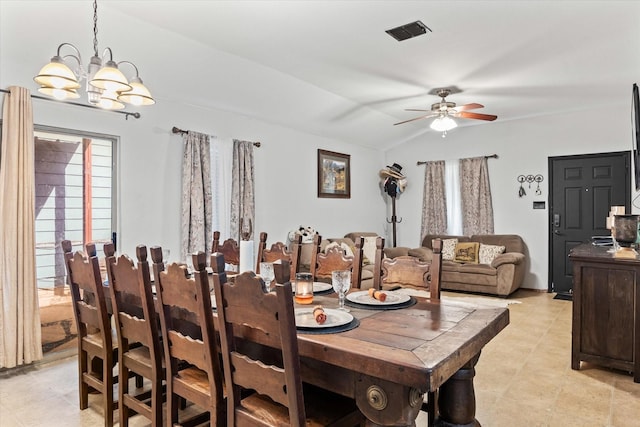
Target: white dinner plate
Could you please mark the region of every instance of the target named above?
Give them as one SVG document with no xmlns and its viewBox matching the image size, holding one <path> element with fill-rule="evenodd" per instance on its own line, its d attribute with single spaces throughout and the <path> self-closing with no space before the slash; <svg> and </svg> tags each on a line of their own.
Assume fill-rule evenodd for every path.
<svg viewBox="0 0 640 427">
<path fill-rule="evenodd" d="M 328 283 L 322 282 L 314 282 L 313 286 L 313 290 L 314 294 L 317 293 L 326 291 L 332 289 L 332 285 Z M 292 291 L 294 295 L 295 293 L 295 281 L 291 281 L 292 287 Z"/>
<path fill-rule="evenodd" d="M 359 291 L 347 294 L 346 298 L 350 301 L 359 304 L 377 306 L 384 306 L 401 304 L 410 301 L 411 297 L 410 295 L 402 294 L 391 291 L 383 291 L 386 293 L 387 297 L 385 301 L 380 301 L 370 296 L 368 291 Z"/>
<path fill-rule="evenodd" d="M 326 291 L 332 289 L 332 285 L 328 283 L 320 282 L 314 282 L 313 287 L 314 294 L 315 293 Z"/>
<path fill-rule="evenodd" d="M 353 320 L 353 316 L 348 312 L 337 309 L 323 308 L 327 318 L 324 324 L 319 324 L 317 323 L 313 315 L 313 308 L 300 308 L 295 310 L 295 318 L 296 326 L 304 328 L 327 328 L 340 326 L 348 324 Z"/>
</svg>

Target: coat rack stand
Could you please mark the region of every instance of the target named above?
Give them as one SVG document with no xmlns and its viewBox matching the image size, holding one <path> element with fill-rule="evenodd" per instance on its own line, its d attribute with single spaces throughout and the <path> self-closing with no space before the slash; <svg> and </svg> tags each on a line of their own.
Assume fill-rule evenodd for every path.
<svg viewBox="0 0 640 427">
<path fill-rule="evenodd" d="M 392 205 L 392 213 L 391 220 L 387 219 L 387 222 L 392 224 L 392 247 L 396 247 L 396 224 L 402 222 L 402 218 L 397 219 L 399 218 L 396 216 L 396 197 L 397 196 L 393 195 L 389 197 L 391 197 Z"/>
</svg>

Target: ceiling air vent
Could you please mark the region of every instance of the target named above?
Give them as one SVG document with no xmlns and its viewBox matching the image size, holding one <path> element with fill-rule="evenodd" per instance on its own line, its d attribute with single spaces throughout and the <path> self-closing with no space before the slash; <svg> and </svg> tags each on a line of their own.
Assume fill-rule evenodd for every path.
<svg viewBox="0 0 640 427">
<path fill-rule="evenodd" d="M 433 32 L 427 26 L 420 21 L 416 21 L 411 23 L 400 26 L 386 31 L 387 33 L 398 41 L 402 41 L 408 39 L 424 34 L 427 32 Z"/>
</svg>

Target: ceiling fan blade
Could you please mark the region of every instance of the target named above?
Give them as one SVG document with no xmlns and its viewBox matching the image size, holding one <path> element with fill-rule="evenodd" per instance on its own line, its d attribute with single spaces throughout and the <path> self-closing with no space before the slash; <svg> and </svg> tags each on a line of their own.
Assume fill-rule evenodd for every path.
<svg viewBox="0 0 640 427">
<path fill-rule="evenodd" d="M 467 112 L 461 112 L 455 115 L 458 117 L 472 119 L 476 119 L 489 121 L 493 121 L 498 118 L 497 117 L 496 115 L 483 114 L 479 113 Z"/>
<path fill-rule="evenodd" d="M 425 115 L 417 117 L 411 119 L 396 123 L 393 124 L 396 125 L 397 125 L 406 123 L 421 119 L 432 117 L 436 116 L 438 114 L 428 114 L 426 115 Z"/>
<path fill-rule="evenodd" d="M 452 109 L 459 112 L 461 111 L 465 111 L 473 109 L 483 108 L 485 106 L 484 105 L 476 103 L 471 103 L 459 106 L 458 106 Z"/>
<path fill-rule="evenodd" d="M 405 111 L 415 111 L 426 112 L 431 111 L 433 110 L 427 109 L 405 109 Z"/>
</svg>

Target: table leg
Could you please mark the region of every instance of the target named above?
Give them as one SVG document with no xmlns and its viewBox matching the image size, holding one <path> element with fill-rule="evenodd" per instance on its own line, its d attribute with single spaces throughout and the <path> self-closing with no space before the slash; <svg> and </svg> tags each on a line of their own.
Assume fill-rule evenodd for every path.
<svg viewBox="0 0 640 427">
<path fill-rule="evenodd" d="M 415 425 L 415 420 L 421 408 L 423 400 L 423 393 L 416 389 L 397 384 L 378 378 L 360 375 L 356 381 L 355 395 L 358 408 L 368 419 L 367 427 L 378 426 L 398 426 L 409 427 Z"/>
<path fill-rule="evenodd" d="M 475 418 L 475 412 L 476 406 L 473 379 L 475 375 L 475 367 L 480 355 L 479 353 L 468 362 L 445 382 L 439 389 L 439 393 L 438 406 L 439 412 L 434 425 L 438 427 L 480 427 L 480 423 Z"/>
</svg>

